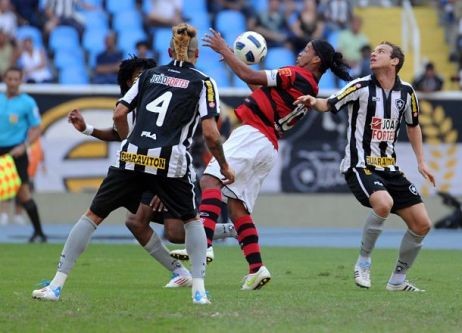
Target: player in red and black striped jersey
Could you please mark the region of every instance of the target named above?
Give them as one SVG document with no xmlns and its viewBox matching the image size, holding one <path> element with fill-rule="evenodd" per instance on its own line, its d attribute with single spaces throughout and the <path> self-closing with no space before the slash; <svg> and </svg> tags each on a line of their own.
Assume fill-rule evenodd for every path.
<svg viewBox="0 0 462 333">
<path fill-rule="evenodd" d="M 414 90 L 410 84 L 401 81 L 398 74 L 404 63 L 404 54 L 398 46 L 388 42 L 381 42 L 371 54 L 371 69 L 373 74 L 354 81 L 328 99 L 320 99 L 309 96 L 300 97 L 295 104 L 312 107 L 321 112 L 338 112 L 343 105 L 349 114 L 348 141 L 341 167 L 348 185 L 357 199 L 362 205 L 372 208 L 364 227 L 360 251 L 354 270 L 355 283 L 362 288 L 371 288 L 370 270 L 371 264 L 371 255 L 377 240 L 383 229 L 383 225 L 390 213 L 395 213 L 403 219 L 408 228 L 401 242 L 397 263 L 386 287 L 390 291 L 422 291 L 406 280 L 407 272 L 414 262 L 422 246 L 422 242 L 431 227 L 431 221 L 417 189 L 398 168 L 396 154 L 394 149 L 401 122 L 405 120 L 407 134 L 415 155 L 419 172 L 435 186 L 435 178 L 425 162 L 423 152 L 422 135 L 418 120 L 419 108 Z"/>
<path fill-rule="evenodd" d="M 236 171 L 235 183 L 227 185 L 222 183 L 218 164 L 214 159 L 209 163 L 200 182 L 202 191 L 202 201 L 199 209 L 206 229 L 209 246 L 211 246 L 217 217 L 221 208 L 219 204 L 222 194 L 228 198 L 229 215 L 235 226 L 240 244 L 249 266 L 249 274 L 245 277 L 242 290 L 252 290 L 260 288 L 270 280 L 271 275 L 262 262 L 257 231 L 251 215 L 255 202 L 263 181 L 270 171 L 277 157 L 278 139 L 295 125 L 307 112 L 308 108 L 301 106 L 294 107 L 293 103 L 299 96 L 307 94 L 317 95 L 319 79 L 328 68 L 341 79 L 349 80 L 348 68 L 342 60 L 342 55 L 334 50 L 328 42 L 320 40 L 313 40 L 298 54 L 296 65 L 263 71 L 254 70 L 239 60 L 233 53 L 219 33 L 212 29 L 203 39 L 204 45 L 221 54 L 225 63 L 245 82 L 255 88 L 250 96 L 245 99 L 243 104 L 237 107 L 235 112 L 242 125 L 233 131 L 224 145 L 225 155 Z"/>
</svg>

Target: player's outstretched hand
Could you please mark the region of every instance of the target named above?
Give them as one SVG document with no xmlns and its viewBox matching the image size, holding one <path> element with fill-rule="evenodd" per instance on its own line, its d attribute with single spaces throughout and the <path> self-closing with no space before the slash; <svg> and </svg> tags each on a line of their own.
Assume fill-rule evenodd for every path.
<svg viewBox="0 0 462 333">
<path fill-rule="evenodd" d="M 86 125 L 85 121 L 83 117 L 78 109 L 73 109 L 68 115 L 68 122 L 72 124 L 78 131 L 82 132 L 86 129 Z"/>
<path fill-rule="evenodd" d="M 235 171 L 231 168 L 228 166 L 225 168 L 221 168 L 220 172 L 224 177 L 224 179 L 221 179 L 221 180 L 224 185 L 228 185 L 233 183 L 235 180 Z"/>
<path fill-rule="evenodd" d="M 316 103 L 316 97 L 314 97 L 310 95 L 304 95 L 299 97 L 294 101 L 294 105 L 299 105 L 301 104 L 306 106 L 307 107 L 314 107 Z"/>
<path fill-rule="evenodd" d="M 209 47 L 213 49 L 216 52 L 221 54 L 223 52 L 230 49 L 226 43 L 226 42 L 222 37 L 220 33 L 211 28 L 210 28 L 208 34 L 207 32 L 203 38 L 202 37 L 203 45 L 204 46 Z"/>
<path fill-rule="evenodd" d="M 423 162 L 422 163 L 418 165 L 418 170 L 426 180 L 430 181 L 435 188 L 436 184 L 436 183 L 434 175 L 431 173 L 427 165 Z"/>
</svg>

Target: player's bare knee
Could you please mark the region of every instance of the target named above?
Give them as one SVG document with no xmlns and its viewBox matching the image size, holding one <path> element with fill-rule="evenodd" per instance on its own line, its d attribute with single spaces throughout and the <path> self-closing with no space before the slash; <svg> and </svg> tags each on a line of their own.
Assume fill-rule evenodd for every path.
<svg viewBox="0 0 462 333">
<path fill-rule="evenodd" d="M 206 190 L 207 189 L 217 188 L 221 188 L 221 182 L 216 178 L 212 176 L 208 175 L 203 175 L 200 180 L 200 186 L 202 191 Z"/>
<path fill-rule="evenodd" d="M 173 243 L 174 244 L 184 244 L 185 241 L 184 236 L 185 235 L 180 235 L 171 231 L 167 231 L 166 229 L 165 235 L 169 242 Z"/>
<path fill-rule="evenodd" d="M 414 226 L 414 230 L 411 230 L 418 235 L 423 236 L 427 235 L 431 229 L 431 221 L 428 219 L 424 219 L 426 220 L 419 221 L 419 223 L 418 224 Z"/>
</svg>

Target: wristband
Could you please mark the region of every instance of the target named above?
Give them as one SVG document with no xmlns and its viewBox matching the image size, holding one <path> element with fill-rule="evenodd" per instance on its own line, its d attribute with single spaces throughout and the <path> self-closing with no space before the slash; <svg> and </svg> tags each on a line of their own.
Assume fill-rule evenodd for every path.
<svg viewBox="0 0 462 333">
<path fill-rule="evenodd" d="M 94 130 L 94 126 L 90 125 L 91 124 L 86 124 L 86 126 L 85 130 L 82 131 L 83 134 L 91 136 L 89 135 L 93 135 L 92 134 Z"/>
</svg>

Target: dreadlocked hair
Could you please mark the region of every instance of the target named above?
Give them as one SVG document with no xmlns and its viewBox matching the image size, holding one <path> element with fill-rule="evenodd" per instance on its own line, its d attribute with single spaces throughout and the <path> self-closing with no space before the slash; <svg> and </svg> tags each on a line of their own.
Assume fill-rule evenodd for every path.
<svg viewBox="0 0 462 333">
<path fill-rule="evenodd" d="M 119 67 L 117 78 L 117 81 L 121 91 L 121 94 L 124 95 L 128 91 L 130 87 L 129 87 L 127 82 L 132 78 L 134 72 L 138 70 L 144 70 L 158 66 L 155 60 L 150 58 L 139 58 L 133 55 L 129 58 L 122 61 Z"/>
<path fill-rule="evenodd" d="M 331 70 L 336 76 L 345 81 L 350 81 L 353 79 L 352 78 L 349 73 L 350 66 L 346 63 L 344 62 L 342 53 L 336 51 L 333 55 L 332 64 L 331 62 L 330 68 Z"/>
<path fill-rule="evenodd" d="M 197 32 L 195 28 L 191 26 L 186 23 L 180 23 L 172 28 L 172 37 L 171 46 L 173 47 L 175 54 L 175 59 L 181 61 L 188 61 L 190 57 L 190 46 L 191 40 L 195 39 Z"/>
</svg>

